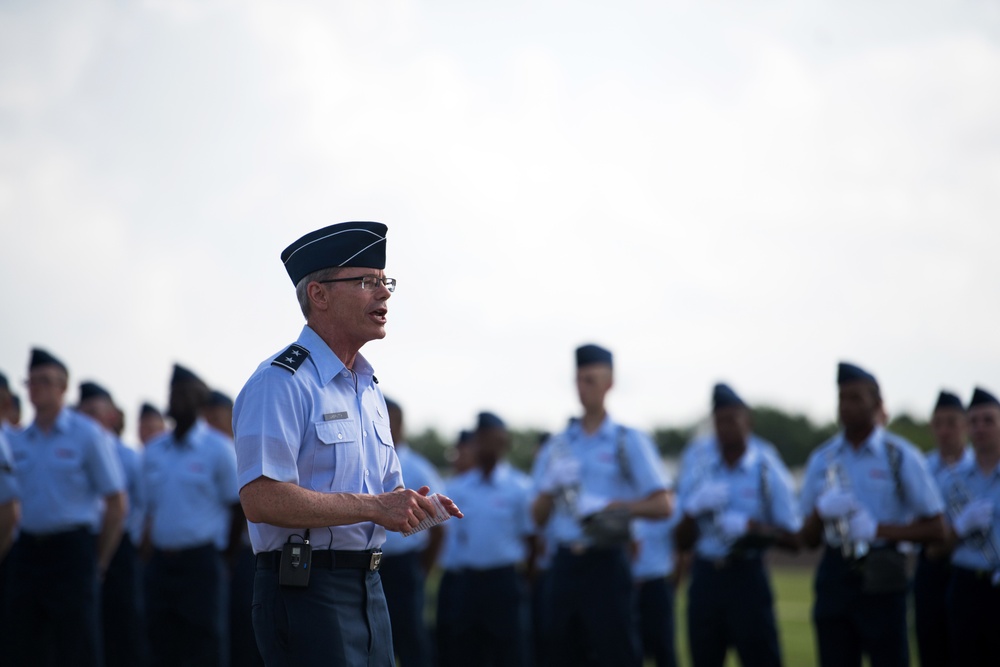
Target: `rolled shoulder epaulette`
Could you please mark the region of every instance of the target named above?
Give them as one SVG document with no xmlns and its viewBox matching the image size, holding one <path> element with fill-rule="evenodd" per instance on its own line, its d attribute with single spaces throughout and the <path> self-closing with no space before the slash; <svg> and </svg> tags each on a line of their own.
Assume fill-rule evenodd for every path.
<svg viewBox="0 0 1000 667">
<path fill-rule="evenodd" d="M 272 361 L 270 365 L 278 366 L 287 370 L 294 374 L 310 354 L 307 349 L 297 344 L 292 344 Z"/>
</svg>

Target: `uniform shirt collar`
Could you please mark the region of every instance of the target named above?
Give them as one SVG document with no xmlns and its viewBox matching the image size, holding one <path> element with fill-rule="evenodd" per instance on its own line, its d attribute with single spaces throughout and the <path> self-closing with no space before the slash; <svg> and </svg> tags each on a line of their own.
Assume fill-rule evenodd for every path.
<svg viewBox="0 0 1000 667">
<path fill-rule="evenodd" d="M 861 444 L 855 451 L 853 446 L 847 440 L 843 430 L 840 434 L 840 449 L 846 451 L 854 451 L 859 454 L 864 453 L 879 456 L 883 454 L 885 447 L 885 442 L 886 430 L 880 425 L 876 425 L 871 434 Z"/>
<path fill-rule="evenodd" d="M 172 446 L 180 445 L 194 448 L 210 427 L 200 416 L 189 431 L 184 436 L 179 442 L 172 433 L 169 442 Z"/>
<path fill-rule="evenodd" d="M 69 407 L 63 406 L 55 419 L 51 432 L 56 433 L 65 433 L 69 431 L 73 416 Z M 42 430 L 38 427 L 37 422 L 33 421 L 25 430 L 26 434 L 33 438 L 42 433 Z"/>
<path fill-rule="evenodd" d="M 582 418 L 575 418 L 569 427 L 570 432 L 575 436 L 590 437 L 605 437 L 614 436 L 615 426 L 611 419 L 609 414 L 606 414 L 604 419 L 596 431 L 592 434 L 587 434 L 584 430 L 582 424 Z"/>
<path fill-rule="evenodd" d="M 723 459 L 717 438 L 713 437 L 711 456 L 710 460 L 713 467 L 717 469 L 749 471 L 755 466 L 760 455 L 758 447 L 754 443 L 752 436 L 748 438 L 746 449 L 743 454 L 737 462 L 735 466 L 729 467 Z"/>
<path fill-rule="evenodd" d="M 956 472 L 962 475 L 966 478 L 971 478 L 977 476 L 983 476 L 974 455 L 964 460 L 956 466 Z M 985 477 L 990 478 L 995 478 L 1000 477 L 1000 463 Z"/>
<path fill-rule="evenodd" d="M 323 384 L 329 383 L 340 373 L 347 369 L 345 365 L 333 352 L 324 340 L 309 326 L 305 324 L 296 343 L 309 350 L 309 358 L 316 368 L 320 379 Z M 370 383 L 373 373 L 373 368 L 360 352 L 356 356 L 353 371 L 360 379 L 364 378 Z"/>
<path fill-rule="evenodd" d="M 479 468 L 476 468 L 477 477 L 480 483 L 495 484 L 502 481 L 508 476 L 510 467 L 509 463 L 506 461 L 499 461 L 488 476 L 482 472 Z"/>
</svg>

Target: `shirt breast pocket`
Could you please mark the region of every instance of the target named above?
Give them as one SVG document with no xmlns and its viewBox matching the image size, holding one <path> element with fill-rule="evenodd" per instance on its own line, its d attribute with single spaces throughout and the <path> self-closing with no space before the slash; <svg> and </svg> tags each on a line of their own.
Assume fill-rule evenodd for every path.
<svg viewBox="0 0 1000 667">
<path fill-rule="evenodd" d="M 388 472 L 389 464 L 394 446 L 391 434 L 391 430 L 388 424 L 375 421 L 373 425 L 379 445 L 378 450 L 378 459 L 380 468 L 380 472 L 383 477 Z"/>
<path fill-rule="evenodd" d="M 309 478 L 312 489 L 329 492 L 357 492 L 361 489 L 356 484 L 352 484 L 351 480 L 360 480 L 360 445 L 356 426 L 353 421 L 343 420 L 315 422 L 315 429 L 318 442 L 314 452 L 312 471 Z"/>
</svg>

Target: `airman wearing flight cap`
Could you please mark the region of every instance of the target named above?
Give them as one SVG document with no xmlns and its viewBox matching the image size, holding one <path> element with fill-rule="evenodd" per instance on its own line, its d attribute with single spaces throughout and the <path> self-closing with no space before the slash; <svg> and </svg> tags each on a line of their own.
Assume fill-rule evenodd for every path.
<svg viewBox="0 0 1000 667">
<path fill-rule="evenodd" d="M 675 531 L 679 550 L 695 550 L 688 596 L 688 626 L 689 646 L 694 667 L 722 666 L 728 649 L 734 647 L 742 665 L 760 667 L 781 665 L 781 659 L 770 584 L 763 558 L 765 550 L 774 544 L 791 550 L 797 549 L 796 533 L 801 525 L 793 495 L 790 473 L 773 448 L 755 444 L 751 437 L 751 417 L 749 407 L 727 383 L 715 384 L 712 394 L 713 443 L 680 476 L 679 505 L 684 514 Z"/>
<path fill-rule="evenodd" d="M 69 383 L 66 365 L 45 350 L 33 349 L 29 365 L 28 392 L 36 413 L 32 425 L 10 438 L 17 478 L 22 495 L 21 533 L 10 555 L 7 621 L 4 625 L 4 647 L 9 653 L 8 665 L 44 665 L 39 652 L 50 653 L 55 664 L 101 665 L 103 661 L 99 627 L 99 578 L 105 572 L 117 548 L 127 510 L 123 471 L 112 441 L 94 421 L 66 407 L 63 400 Z"/>
<path fill-rule="evenodd" d="M 839 414 L 842 430 L 810 455 L 801 492 L 800 509 L 806 517 L 801 534 L 802 544 L 811 547 L 826 546 L 816 574 L 813 618 L 821 667 L 832 667 L 860 663 L 862 654 L 867 654 L 873 667 L 908 665 L 906 609 L 907 580 L 904 555 L 897 550 L 900 542 L 927 543 L 944 539 L 943 499 L 920 453 L 911 443 L 881 427 L 882 395 L 875 376 L 855 365 L 842 362 L 838 368 Z"/>
<path fill-rule="evenodd" d="M 612 421 L 605 408 L 605 398 L 613 383 L 613 361 L 611 351 L 590 343 L 576 349 L 576 385 L 584 415 L 545 443 L 534 464 L 533 476 L 538 493 L 532 509 L 537 526 L 544 528 L 552 521 L 551 536 L 557 546 L 549 572 L 550 598 L 546 607 L 550 612 L 548 660 L 555 667 L 581 664 L 592 655 L 598 664 L 630 666 L 640 664 L 637 634 L 633 616 L 631 572 L 627 550 L 631 540 L 629 521 L 633 518 L 664 518 L 670 515 L 672 502 L 651 440 L 646 435 Z"/>
<path fill-rule="evenodd" d="M 534 529 L 530 512 L 532 485 L 529 477 L 512 467 L 505 459 L 510 446 L 510 434 L 503 420 L 493 412 L 481 412 L 477 417 L 474 444 L 475 467 L 449 481 L 446 492 L 469 513 L 466 519 L 450 527 L 447 539 L 457 542 L 464 554 L 463 567 L 459 570 L 457 607 L 460 611 L 454 620 L 455 656 L 465 664 L 519 667 L 528 663 L 526 566 L 534 556 Z"/>
<path fill-rule="evenodd" d="M 921 667 L 944 667 L 949 664 L 947 599 L 951 576 L 950 551 L 934 545 L 920 549 L 913 581 L 915 636 Z M 963 403 L 956 394 L 941 390 L 934 407 L 930 424 L 936 448 L 926 456 L 926 463 L 940 490 L 949 473 L 958 466 L 974 458 L 967 441 L 967 419 Z"/>
<path fill-rule="evenodd" d="M 138 426 L 138 436 L 141 444 L 144 446 L 166 430 L 166 424 L 163 415 L 159 409 L 147 402 L 141 404 Z"/>
<path fill-rule="evenodd" d="M 143 477 L 148 499 L 147 541 L 153 552 L 146 569 L 147 612 L 152 665 L 165 667 L 183 664 L 226 665 L 229 647 L 225 621 L 228 596 L 226 568 L 221 552 L 237 548 L 242 522 L 233 507 L 238 501 L 235 453 L 225 436 L 207 425 L 200 415 L 211 393 L 206 383 L 190 370 L 175 363 L 170 383 L 169 414 L 176 426 L 148 443 L 143 459 Z"/>
<path fill-rule="evenodd" d="M 109 390 L 92 381 L 80 383 L 77 411 L 90 417 L 103 427 L 113 442 L 124 472 L 129 509 L 121 541 L 107 570 L 101 589 L 102 623 L 106 667 L 142 665 L 147 653 L 144 640 L 145 628 L 141 621 L 141 614 L 144 607 L 141 602 L 142 589 L 138 549 L 141 542 L 145 512 L 145 498 L 141 477 L 141 459 L 139 453 L 124 444 L 114 431 L 118 421 L 118 413 Z"/>
<path fill-rule="evenodd" d="M 384 275 L 387 226 L 376 222 L 351 222 L 332 225 L 310 233 L 293 242 L 280 254 L 307 322 L 295 343 L 261 363 L 235 400 L 234 421 L 240 493 L 257 559 L 254 624 L 259 648 L 267 664 L 304 666 L 336 664 L 390 667 L 394 664 L 390 624 L 378 570 L 385 530 L 410 531 L 435 510 L 426 488 L 405 489 L 391 435 L 386 406 L 371 365 L 358 351 L 367 342 L 385 337 L 387 302 L 397 283 Z M 311 559 L 308 576 L 298 575 L 305 552 Z M 461 516 L 455 504 L 444 498 L 449 513 Z"/>
<path fill-rule="evenodd" d="M 947 544 L 954 549 L 951 558 L 952 568 L 947 604 L 949 665 L 1000 665 L 1000 525 L 1000 401 L 988 390 L 976 387 L 967 408 L 969 432 L 974 455 L 972 460 L 961 462 L 946 475 L 942 487 L 948 510 L 949 525 Z"/>
</svg>

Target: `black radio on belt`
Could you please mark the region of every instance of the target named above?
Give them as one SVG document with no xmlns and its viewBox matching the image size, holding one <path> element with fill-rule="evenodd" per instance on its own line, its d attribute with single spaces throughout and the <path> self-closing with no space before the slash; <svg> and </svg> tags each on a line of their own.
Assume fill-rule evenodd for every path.
<svg viewBox="0 0 1000 667">
<path fill-rule="evenodd" d="M 279 582 L 281 586 L 304 588 L 308 587 L 311 569 L 311 546 L 309 542 L 309 530 L 306 530 L 305 537 L 301 543 L 291 543 L 291 535 L 282 549 L 279 567 Z"/>
</svg>

